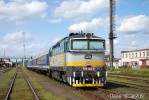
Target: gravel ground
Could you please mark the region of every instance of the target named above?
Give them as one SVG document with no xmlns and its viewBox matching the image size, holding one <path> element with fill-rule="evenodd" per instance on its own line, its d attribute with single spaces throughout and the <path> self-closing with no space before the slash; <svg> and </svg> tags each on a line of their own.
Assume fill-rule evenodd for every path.
<svg viewBox="0 0 149 100">
<path fill-rule="evenodd" d="M 129 98 L 130 97 L 131 99 L 131 97 L 136 100 L 149 100 L 148 97 L 149 99 L 149 92 L 148 91 L 144 91 L 137 89 L 124 85 L 114 83 L 108 82 L 107 81 L 107 86 L 105 88 L 108 90 L 112 91 L 116 93 L 118 93 L 122 96 L 126 96 L 125 97 L 127 96 Z"/>
<path fill-rule="evenodd" d="M 38 74 L 37 76 L 41 76 L 36 78 L 36 79 L 39 83 L 40 84 L 41 84 L 46 91 L 51 93 L 57 96 L 62 97 L 67 99 L 65 100 L 92 100 L 92 98 L 87 97 L 83 95 L 76 90 L 74 90 L 76 89 L 72 87 L 67 85 L 68 84 L 61 83 L 55 80 L 51 79 L 46 76 Z M 34 73 L 36 72 L 31 72 Z"/>
</svg>

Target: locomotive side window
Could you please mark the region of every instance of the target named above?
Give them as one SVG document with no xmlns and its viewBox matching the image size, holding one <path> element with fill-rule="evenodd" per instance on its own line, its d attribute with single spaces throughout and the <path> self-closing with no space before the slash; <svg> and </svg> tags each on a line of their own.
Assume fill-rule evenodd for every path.
<svg viewBox="0 0 149 100">
<path fill-rule="evenodd" d="M 60 44 L 60 49 L 59 47 L 60 50 L 58 54 L 60 54 L 64 52 L 64 42 L 63 40 Z"/>
<path fill-rule="evenodd" d="M 65 51 L 68 51 L 69 49 L 69 42 L 66 42 L 65 49 Z"/>
</svg>

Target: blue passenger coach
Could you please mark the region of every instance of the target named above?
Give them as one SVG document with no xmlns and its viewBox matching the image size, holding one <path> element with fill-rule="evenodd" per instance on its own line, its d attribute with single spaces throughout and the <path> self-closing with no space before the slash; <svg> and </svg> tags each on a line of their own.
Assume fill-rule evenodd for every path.
<svg viewBox="0 0 149 100">
<path fill-rule="evenodd" d="M 43 53 L 39 55 L 38 55 L 32 59 L 28 61 L 27 67 L 32 69 L 35 70 L 43 72 L 48 72 L 49 68 L 49 51 L 47 51 Z"/>
</svg>

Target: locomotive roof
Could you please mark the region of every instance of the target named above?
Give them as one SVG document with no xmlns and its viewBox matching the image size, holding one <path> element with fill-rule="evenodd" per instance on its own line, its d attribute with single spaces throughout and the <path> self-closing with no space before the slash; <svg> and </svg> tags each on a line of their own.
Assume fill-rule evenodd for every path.
<svg viewBox="0 0 149 100">
<path fill-rule="evenodd" d="M 82 32 L 80 33 L 71 33 L 70 32 L 69 37 L 64 37 L 64 38 L 60 40 L 54 45 L 52 46 L 55 46 L 63 41 L 68 38 L 85 38 L 86 36 L 84 35 L 88 33 L 84 33 Z M 106 39 L 96 36 L 95 37 L 93 33 L 89 33 L 92 34 L 92 38 L 96 38 L 99 39 L 104 40 Z"/>
<path fill-rule="evenodd" d="M 70 33 L 69 35 L 69 38 L 83 38 L 85 37 L 85 33 L 80 33 L 82 34 L 78 33 Z M 68 38 L 68 37 L 66 37 L 62 39 L 57 42 L 56 44 L 59 43 L 67 38 Z M 99 38 L 105 40 L 103 38 L 96 36 L 93 35 L 92 38 Z M 93 34 L 93 33 L 92 32 L 92 34 Z"/>
<path fill-rule="evenodd" d="M 86 33 L 80 33 L 82 34 L 78 33 L 70 33 L 69 37 L 72 38 L 84 38 Z M 92 33 L 90 34 L 93 34 L 92 37 L 93 38 L 97 38 L 104 39 L 102 38 L 97 36 L 93 36 L 95 35 Z"/>
<path fill-rule="evenodd" d="M 125 51 L 121 51 L 121 53 L 133 52 L 140 51 L 149 51 L 148 47 L 147 49 L 134 50 Z"/>
</svg>

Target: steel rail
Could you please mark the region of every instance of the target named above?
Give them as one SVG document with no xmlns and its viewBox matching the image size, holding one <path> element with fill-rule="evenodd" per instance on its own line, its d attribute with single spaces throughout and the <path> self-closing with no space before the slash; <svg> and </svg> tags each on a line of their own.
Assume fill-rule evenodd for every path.
<svg viewBox="0 0 149 100">
<path fill-rule="evenodd" d="M 32 86 L 29 81 L 25 74 L 23 72 L 21 68 L 21 70 L 23 75 L 31 90 L 36 100 L 39 100 L 39 98 Z"/>
<path fill-rule="evenodd" d="M 144 78 L 149 78 L 149 76 L 143 76 L 139 75 L 127 74 L 115 73 L 108 73 L 108 75 L 112 75 L 125 76 L 137 77 Z"/>
<path fill-rule="evenodd" d="M 5 100 L 9 100 L 11 92 L 12 92 L 12 89 L 14 85 L 15 80 L 17 75 L 18 69 L 17 70 L 17 71 L 13 78 L 13 79 L 10 86 L 6 96 Z"/>
<path fill-rule="evenodd" d="M 101 88 L 97 88 L 97 90 L 88 90 L 78 89 L 81 93 L 86 95 L 91 96 L 95 99 L 98 100 L 111 100 L 115 99 L 109 96 L 112 94 L 117 95 L 117 96 L 121 96 L 122 97 L 118 99 L 123 100 L 136 100 L 132 98 L 125 98 L 122 96 L 121 95 L 121 94 L 115 92 L 105 89 Z"/>
<path fill-rule="evenodd" d="M 77 88 L 77 91 L 80 91 L 84 95 L 84 94 L 88 96 L 90 96 L 93 97 L 95 100 L 107 100 L 106 99 L 99 95 L 99 93 L 97 93 L 98 92 L 98 90 L 95 91 L 91 91 L 91 90 L 83 90 L 83 89 L 79 89 L 79 88 Z M 96 92 L 96 93 L 95 93 Z M 96 99 L 95 98 L 96 98 Z"/>
<path fill-rule="evenodd" d="M 119 93 L 114 92 L 110 90 L 101 88 L 98 88 L 99 91 L 105 92 L 105 93 L 110 95 L 113 94 L 119 96 L 121 96 L 121 94 Z M 118 99 L 122 100 L 134 100 L 136 99 L 130 98 L 124 98 L 123 96 L 120 98 Z M 117 99 L 119 98 L 109 98 L 113 100 L 113 99 Z"/>
<path fill-rule="evenodd" d="M 136 84 L 126 82 L 122 82 L 113 80 L 108 80 L 107 82 L 115 83 L 124 85 L 134 88 L 145 91 L 149 91 L 149 87 L 148 86 L 144 86 Z"/>
<path fill-rule="evenodd" d="M 0 72 L 3 73 L 5 73 L 11 70 L 13 68 L 0 68 Z"/>
<path fill-rule="evenodd" d="M 118 78 L 130 80 L 135 81 L 141 81 L 145 83 L 149 83 L 149 80 L 136 77 L 133 77 L 129 76 L 131 77 L 127 76 L 122 76 L 114 75 L 110 75 L 107 77 L 114 78 Z"/>
<path fill-rule="evenodd" d="M 5 100 L 10 100 L 10 95 L 12 91 L 14 84 L 15 81 L 17 76 L 18 70 L 17 68 L 17 71 L 15 75 L 14 76 L 8 91 L 6 96 Z M 35 98 L 35 100 L 40 100 L 32 86 L 26 76 L 23 72 L 21 68 L 20 68 L 23 75 L 25 79 L 25 80 L 30 88 L 30 89 L 32 92 Z"/>
</svg>

